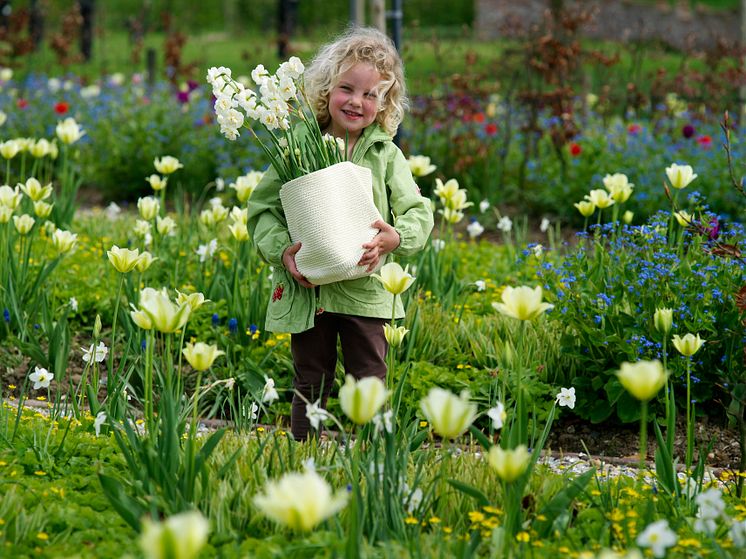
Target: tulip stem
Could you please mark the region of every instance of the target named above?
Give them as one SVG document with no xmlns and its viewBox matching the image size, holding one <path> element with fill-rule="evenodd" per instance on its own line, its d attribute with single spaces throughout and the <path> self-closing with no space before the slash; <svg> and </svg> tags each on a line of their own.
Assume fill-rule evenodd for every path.
<svg viewBox="0 0 746 559">
<path fill-rule="evenodd" d="M 694 433 L 693 416 L 693 406 L 691 402 L 691 357 L 687 357 L 687 392 L 686 407 L 687 437 L 687 444 L 685 462 L 686 460 L 686 468 L 687 476 L 689 476 L 693 458 L 693 448 L 694 444 L 693 437 Z"/>
<path fill-rule="evenodd" d="M 144 409 L 147 431 L 150 434 L 154 434 L 153 415 L 153 359 L 155 340 L 154 330 L 147 330 L 146 339 L 145 370 L 144 375 L 144 389 L 143 393 Z"/>
<path fill-rule="evenodd" d="M 644 478 L 647 452 L 647 434 L 648 412 L 648 403 L 646 399 L 641 404 L 640 442 L 639 471 L 640 479 Z"/>
<path fill-rule="evenodd" d="M 111 350 L 108 365 L 107 385 L 111 387 L 113 380 L 113 366 L 114 358 L 116 337 L 115 339 L 118 314 L 124 281 L 124 274 L 120 273 L 120 279 L 116 296 L 113 317 L 110 346 Z M 94 386 L 94 393 L 98 394 L 98 386 Z"/>
</svg>

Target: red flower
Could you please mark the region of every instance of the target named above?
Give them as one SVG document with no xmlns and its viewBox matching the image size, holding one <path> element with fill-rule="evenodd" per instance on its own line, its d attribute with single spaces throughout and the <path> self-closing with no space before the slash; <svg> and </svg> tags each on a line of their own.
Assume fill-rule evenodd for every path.
<svg viewBox="0 0 746 559">
<path fill-rule="evenodd" d="M 570 144 L 569 149 L 571 155 L 575 157 L 581 154 L 582 150 L 581 146 L 574 142 Z"/>
<path fill-rule="evenodd" d="M 56 103 L 54 106 L 54 110 L 57 114 L 62 115 L 66 114 L 69 110 L 69 104 L 61 101 L 61 102 Z"/>
<path fill-rule="evenodd" d="M 712 138 L 708 135 L 700 135 L 702 136 L 698 136 L 696 140 L 699 145 L 706 149 L 711 147 L 712 143 Z"/>
<path fill-rule="evenodd" d="M 493 123 L 488 123 L 485 127 L 485 131 L 488 135 L 492 136 L 496 134 L 498 130 L 497 124 Z"/>
<path fill-rule="evenodd" d="M 628 125 L 627 130 L 629 134 L 636 135 L 640 132 L 642 128 L 640 124 L 634 123 L 632 123 Z"/>
<path fill-rule="evenodd" d="M 28 105 L 29 104 L 27 100 L 23 98 L 19 98 L 16 103 L 18 108 L 23 109 L 25 109 Z"/>
<path fill-rule="evenodd" d="M 275 289 L 272 295 L 272 302 L 278 301 L 282 298 L 284 290 L 284 286 L 283 284 L 279 284 Z"/>
<path fill-rule="evenodd" d="M 473 114 L 473 121 L 480 124 L 484 122 L 485 121 L 485 117 L 484 113 L 480 112 Z"/>
</svg>

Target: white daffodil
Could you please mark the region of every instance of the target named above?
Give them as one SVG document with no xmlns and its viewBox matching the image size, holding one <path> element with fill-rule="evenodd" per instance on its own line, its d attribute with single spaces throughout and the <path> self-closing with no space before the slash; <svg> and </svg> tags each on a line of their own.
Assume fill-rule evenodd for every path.
<svg viewBox="0 0 746 559">
<path fill-rule="evenodd" d="M 93 343 L 87 348 L 81 348 L 83 352 L 82 360 L 86 363 L 90 363 L 92 360 L 98 363 L 100 363 L 104 361 L 108 353 L 108 348 L 102 340 L 98 345 L 94 347 Z"/>
</svg>

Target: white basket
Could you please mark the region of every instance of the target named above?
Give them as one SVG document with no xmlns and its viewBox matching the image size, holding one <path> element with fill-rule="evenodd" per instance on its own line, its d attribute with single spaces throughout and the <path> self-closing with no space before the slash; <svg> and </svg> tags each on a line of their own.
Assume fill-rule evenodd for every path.
<svg viewBox="0 0 746 559">
<path fill-rule="evenodd" d="M 312 283 L 318 285 L 358 278 L 369 274 L 364 266 L 357 265 L 364 252 L 362 245 L 372 240 L 379 230 L 369 226 L 382 217 L 373 202 L 371 170 L 348 162 L 342 162 L 287 182 L 280 188 L 280 197 L 292 242 L 302 242 L 301 250 L 295 255 L 297 269 Z"/>
</svg>

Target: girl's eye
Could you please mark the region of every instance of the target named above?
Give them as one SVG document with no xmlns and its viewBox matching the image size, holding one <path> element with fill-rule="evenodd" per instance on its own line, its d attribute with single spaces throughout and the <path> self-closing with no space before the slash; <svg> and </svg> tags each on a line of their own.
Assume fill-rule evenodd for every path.
<svg viewBox="0 0 746 559">
<path fill-rule="evenodd" d="M 344 90 L 342 91 L 347 91 L 347 92 L 351 91 L 351 88 L 349 86 L 343 85 L 339 87 L 341 88 L 340 89 Z"/>
<path fill-rule="evenodd" d="M 376 99 L 377 97 L 377 95 L 375 93 L 369 92 L 365 94 L 366 97 L 370 99 Z"/>
</svg>

